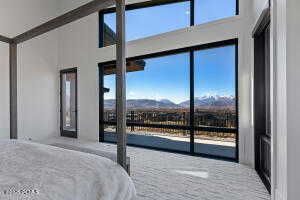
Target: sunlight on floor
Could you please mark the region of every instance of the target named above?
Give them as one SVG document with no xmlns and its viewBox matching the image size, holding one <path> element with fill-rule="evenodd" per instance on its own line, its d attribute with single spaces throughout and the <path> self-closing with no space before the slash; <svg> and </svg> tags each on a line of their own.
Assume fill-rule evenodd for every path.
<svg viewBox="0 0 300 200">
<path fill-rule="evenodd" d="M 209 173 L 204 171 L 189 171 L 179 170 L 175 170 L 175 172 L 181 174 L 186 175 L 190 175 L 196 177 L 205 178 L 203 179 L 208 179 L 209 177 Z"/>
</svg>

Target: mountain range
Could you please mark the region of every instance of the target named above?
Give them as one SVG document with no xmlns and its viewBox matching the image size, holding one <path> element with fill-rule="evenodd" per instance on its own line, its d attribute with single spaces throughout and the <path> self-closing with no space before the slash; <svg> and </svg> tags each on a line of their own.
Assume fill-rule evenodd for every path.
<svg viewBox="0 0 300 200">
<path fill-rule="evenodd" d="M 177 104 L 167 99 L 156 100 L 150 99 L 128 99 L 127 102 L 127 107 L 129 108 L 142 109 L 149 109 L 160 108 L 164 109 L 173 108 L 188 108 L 190 103 L 189 100 Z M 236 102 L 234 96 L 219 96 L 215 95 L 217 96 L 207 96 L 199 97 L 195 98 L 195 107 L 198 108 L 230 108 L 235 107 Z M 104 107 L 107 109 L 111 109 L 115 107 L 115 99 L 107 99 L 105 100 L 104 101 Z"/>
</svg>

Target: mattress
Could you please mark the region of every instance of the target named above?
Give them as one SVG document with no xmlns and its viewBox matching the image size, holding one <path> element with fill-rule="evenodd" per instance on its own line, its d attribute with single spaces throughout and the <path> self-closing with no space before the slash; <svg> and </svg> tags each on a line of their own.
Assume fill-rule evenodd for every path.
<svg viewBox="0 0 300 200">
<path fill-rule="evenodd" d="M 99 156 L 76 151 L 68 150 L 52 146 L 34 143 L 28 141 L 10 140 L 0 141 L 0 199 L 3 200 L 134 200 L 136 197 L 135 187 L 131 179 L 122 167 L 109 159 Z"/>
</svg>

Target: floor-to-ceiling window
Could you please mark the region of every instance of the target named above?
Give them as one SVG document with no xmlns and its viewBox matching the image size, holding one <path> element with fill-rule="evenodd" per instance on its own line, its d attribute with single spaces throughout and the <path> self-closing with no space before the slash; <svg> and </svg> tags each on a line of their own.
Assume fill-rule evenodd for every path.
<svg viewBox="0 0 300 200">
<path fill-rule="evenodd" d="M 131 144 L 159 148 L 189 152 L 190 150 L 189 140 L 190 138 L 188 129 L 189 125 L 189 98 L 190 87 L 189 72 L 190 68 L 189 59 L 189 52 L 177 54 L 132 61 L 128 62 L 127 83 L 127 119 L 128 143 Z M 107 75 L 106 67 L 104 65 L 104 87 L 106 91 L 104 94 L 104 122 L 116 122 L 115 105 L 115 75 Z M 115 126 L 104 126 L 106 134 L 104 136 L 104 141 L 115 141 Z M 181 105 L 188 102 L 188 105 Z"/>
<path fill-rule="evenodd" d="M 128 144 L 178 151 L 236 159 L 237 155 L 237 125 L 238 121 L 237 114 L 237 54 L 237 40 L 232 40 L 217 43 L 160 53 L 128 59 L 127 64 L 127 122 Z M 116 142 L 115 127 L 116 123 L 115 100 L 115 62 L 99 63 L 100 75 L 100 96 L 103 106 L 100 113 L 100 117 L 102 126 L 101 141 Z"/>
<path fill-rule="evenodd" d="M 143 38 L 176 30 L 199 24 L 234 16 L 238 14 L 238 0 L 164 0 L 157 0 L 153 1 L 147 1 L 140 3 L 126 5 L 126 40 L 129 41 Z M 99 43 L 100 47 L 107 46 L 115 44 L 116 30 L 116 16 L 114 7 L 101 11 L 99 14 L 99 23 L 100 21 L 99 32 Z"/>
<path fill-rule="evenodd" d="M 236 40 L 222 42 L 176 50 L 128 59 L 127 64 L 127 121 L 128 143 L 136 145 L 207 155 L 237 159 L 237 96 L 236 92 L 237 87 L 236 80 L 237 59 Z M 126 5 L 126 40 L 131 41 L 188 27 L 234 16 L 238 14 L 238 0 L 156 0 Z M 116 123 L 115 100 L 115 62 L 100 63 L 100 137 L 100 141 L 116 142 L 115 127 Z M 115 44 L 116 18 L 114 7 L 99 12 L 99 47 Z"/>
<path fill-rule="evenodd" d="M 236 157 L 236 132 L 234 131 L 237 127 L 236 102 L 236 45 L 230 45 L 228 46 L 211 48 L 202 50 L 194 51 L 194 67 L 195 86 L 194 95 L 195 93 L 194 108 L 195 140 L 195 153 L 204 153 L 210 155 L 216 155 L 224 157 Z M 200 130 L 201 127 L 215 128 L 215 130 Z"/>
</svg>

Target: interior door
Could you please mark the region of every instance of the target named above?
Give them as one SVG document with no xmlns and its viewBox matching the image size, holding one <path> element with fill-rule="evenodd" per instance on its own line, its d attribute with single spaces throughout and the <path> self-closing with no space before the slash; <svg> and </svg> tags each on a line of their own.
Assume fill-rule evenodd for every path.
<svg viewBox="0 0 300 200">
<path fill-rule="evenodd" d="M 61 132 L 61 136 L 77 138 L 77 71 L 76 67 L 71 69 L 67 69 L 60 72 L 61 86 L 61 127 L 60 125 Z"/>
<path fill-rule="evenodd" d="M 255 119 L 255 143 L 256 169 L 261 178 L 270 192 L 271 187 L 271 139 L 272 135 L 270 115 L 270 26 L 268 23 L 261 33 L 255 37 L 255 56 L 254 79 L 254 99 L 255 111 L 254 115 Z"/>
</svg>

